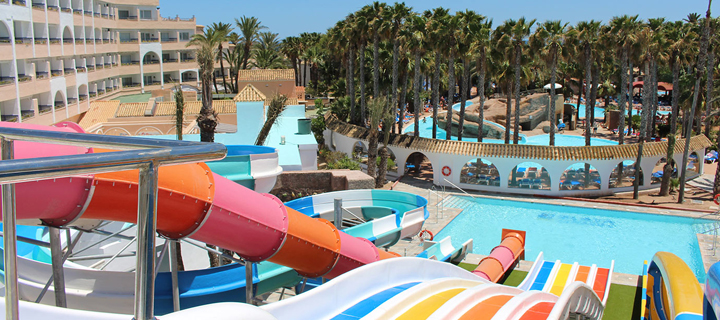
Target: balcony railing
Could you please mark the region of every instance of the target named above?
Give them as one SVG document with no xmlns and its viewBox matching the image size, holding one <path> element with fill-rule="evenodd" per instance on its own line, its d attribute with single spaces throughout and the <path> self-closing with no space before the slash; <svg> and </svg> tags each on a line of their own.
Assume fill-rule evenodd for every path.
<svg viewBox="0 0 720 320">
<path fill-rule="evenodd" d="M 101 16 L 103 18 L 107 18 L 110 16 L 108 14 L 102 13 Z"/>
<path fill-rule="evenodd" d="M 112 67 L 112 63 L 104 63 L 104 66 L 107 67 Z"/>
<path fill-rule="evenodd" d="M 51 11 L 59 11 L 59 7 L 57 6 L 51 5 L 47 5 L 47 9 Z"/>
<path fill-rule="evenodd" d="M 64 71 L 66 73 L 74 73 L 75 69 L 76 68 L 65 68 Z"/>
<path fill-rule="evenodd" d="M 191 77 L 185 77 L 187 78 L 183 78 L 182 82 L 196 82 L 197 80 L 197 78 Z"/>
<path fill-rule="evenodd" d="M 96 38 L 93 40 L 97 43 L 102 43 L 102 39 L 98 38 Z"/>
<path fill-rule="evenodd" d="M 65 107 L 65 105 L 64 101 L 55 101 L 54 106 L 56 110 L 57 110 L 61 109 Z"/>
<path fill-rule="evenodd" d="M 54 77 L 62 76 L 63 74 L 63 70 L 51 70 L 51 76 Z"/>
<path fill-rule="evenodd" d="M 95 67 L 92 65 L 88 65 L 87 68 L 89 72 L 95 71 Z"/>
<path fill-rule="evenodd" d="M 66 12 L 68 13 L 72 12 L 72 9 L 70 8 L 66 8 L 64 7 L 60 9 L 62 12 Z"/>
<path fill-rule="evenodd" d="M 190 58 L 191 57 L 187 57 L 179 59 L 182 61 L 180 62 L 190 62 L 195 61 L 195 58 L 194 57 Z"/>
<path fill-rule="evenodd" d="M 105 43 L 109 43 L 112 41 L 109 39 L 103 39 L 102 42 Z"/>
<path fill-rule="evenodd" d="M 43 3 L 32 3 L 32 7 L 36 9 L 45 9 L 45 4 Z"/>
<path fill-rule="evenodd" d="M 96 12 L 94 12 L 93 15 L 95 17 L 100 17 L 100 13 Z"/>
<path fill-rule="evenodd" d="M 17 122 L 18 120 L 18 116 L 16 115 L 2 115 L 1 117 L 0 115 L 0 120 L 4 121 L 5 122 Z"/>
<path fill-rule="evenodd" d="M 91 98 L 93 98 L 97 96 L 97 92 L 89 92 L 90 99 Z"/>
<path fill-rule="evenodd" d="M 78 73 L 83 73 L 87 71 L 86 68 L 87 67 L 77 67 L 76 69 Z"/>
<path fill-rule="evenodd" d="M 36 71 L 36 79 L 43 79 L 48 78 L 49 75 L 48 72 L 40 71 Z"/>
<path fill-rule="evenodd" d="M 176 38 L 165 38 L 160 41 L 164 43 L 177 42 L 178 39 Z"/>
<path fill-rule="evenodd" d="M 14 0 L 11 2 L 15 5 L 24 6 L 26 6 L 26 1 L 24 0 Z"/>
<path fill-rule="evenodd" d="M 124 66 L 134 65 L 138 65 L 141 63 L 138 61 L 132 61 L 128 62 L 122 62 L 123 67 Z"/>
<path fill-rule="evenodd" d="M 149 61 L 144 61 L 143 63 L 144 65 L 151 64 L 158 64 L 160 63 L 159 60 L 147 60 Z"/>
<path fill-rule="evenodd" d="M 35 115 L 35 111 L 33 110 L 21 110 L 21 116 L 23 120 L 34 117 Z"/>
<path fill-rule="evenodd" d="M 91 16 L 93 15 L 92 11 L 86 10 L 82 12 L 85 13 L 83 14 L 87 16 Z"/>
<path fill-rule="evenodd" d="M 85 40 L 86 39 L 80 38 L 76 38 L 75 41 L 76 44 L 84 44 Z"/>
<path fill-rule="evenodd" d="M 77 102 L 77 98 L 69 98 L 71 97 L 67 98 L 68 103 L 70 104 L 75 103 Z"/>
<path fill-rule="evenodd" d="M 49 40 L 50 44 L 58 44 L 60 43 L 62 39 L 58 38 L 50 38 Z"/>
<path fill-rule="evenodd" d="M 167 58 L 169 59 L 163 59 L 163 63 L 173 63 L 178 62 L 178 59 L 173 59 Z"/>
<path fill-rule="evenodd" d="M 29 44 L 34 42 L 33 38 L 25 37 L 15 37 L 15 43 L 18 44 Z"/>
<path fill-rule="evenodd" d="M 152 38 L 148 39 L 142 39 L 143 44 L 144 43 L 148 43 L 159 42 L 159 39 L 157 38 Z"/>
<path fill-rule="evenodd" d="M 96 64 L 95 67 L 97 69 L 104 69 L 104 65 L 102 64 Z"/>
<path fill-rule="evenodd" d="M 15 80 L 15 77 L 7 76 L 0 76 L 0 86 L 4 85 L 13 84 L 14 84 Z"/>
<path fill-rule="evenodd" d="M 73 9 L 73 13 L 79 15 L 81 15 L 83 12 L 83 10 L 81 9 Z"/>
<path fill-rule="evenodd" d="M 52 105 L 38 105 L 39 113 L 42 114 L 47 113 L 51 111 L 53 107 Z"/>
<path fill-rule="evenodd" d="M 140 83 L 123 83 L 123 87 L 130 88 L 136 87 L 140 87 L 141 86 Z"/>
<path fill-rule="evenodd" d="M 159 85 L 162 83 L 159 81 L 151 81 L 145 84 L 146 86 L 155 85 Z"/>
<path fill-rule="evenodd" d="M 19 74 L 18 77 L 18 82 L 27 82 L 32 80 L 32 77 L 27 75 L 21 74 Z"/>
<path fill-rule="evenodd" d="M 68 44 L 72 44 L 74 41 L 74 39 L 68 38 L 64 38 L 63 41 L 63 43 Z"/>
<path fill-rule="evenodd" d="M 34 41 L 35 44 L 46 44 L 48 41 L 48 39 L 46 38 L 35 38 Z"/>
<path fill-rule="evenodd" d="M 138 43 L 138 39 L 122 39 L 121 38 L 120 43 Z"/>
<path fill-rule="evenodd" d="M 128 20 L 137 21 L 138 19 L 138 17 L 136 16 L 128 16 L 122 17 L 124 16 L 119 16 L 119 19 L 122 20 Z"/>
<path fill-rule="evenodd" d="M 9 37 L 0 37 L 0 43 L 11 43 L 11 41 Z"/>
<path fill-rule="evenodd" d="M 88 95 L 80 94 L 79 96 L 79 100 L 80 102 L 84 101 L 88 99 Z"/>
</svg>

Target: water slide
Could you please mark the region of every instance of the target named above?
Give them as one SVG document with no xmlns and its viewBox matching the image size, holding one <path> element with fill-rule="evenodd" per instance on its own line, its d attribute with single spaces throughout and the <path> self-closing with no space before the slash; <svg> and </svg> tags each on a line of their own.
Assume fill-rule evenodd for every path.
<svg viewBox="0 0 720 320">
<path fill-rule="evenodd" d="M 703 314 L 705 315 L 705 319 L 712 320 L 717 320 L 720 316 L 720 263 L 715 263 L 710 268 L 707 273 L 705 288 L 705 295 L 703 301 Z"/>
<path fill-rule="evenodd" d="M 680 320 L 703 319 L 703 291 L 693 272 L 682 259 L 669 252 L 656 252 L 648 268 L 646 314 L 648 319 L 657 320 Z M 712 305 L 717 303 L 717 268 L 715 264 L 708 274 L 707 298 Z M 709 312 L 706 319 L 716 316 L 716 312 Z"/>
<path fill-rule="evenodd" d="M 501 235 L 501 243 L 491 250 L 490 255 L 482 259 L 473 273 L 483 278 L 492 282 L 497 283 L 518 260 L 524 258 L 525 246 L 525 240 L 526 232 L 517 230 L 503 229 Z"/>
</svg>

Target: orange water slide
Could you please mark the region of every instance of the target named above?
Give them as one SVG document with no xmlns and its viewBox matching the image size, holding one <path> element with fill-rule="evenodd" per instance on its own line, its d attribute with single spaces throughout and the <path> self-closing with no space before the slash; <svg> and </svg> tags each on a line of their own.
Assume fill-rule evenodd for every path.
<svg viewBox="0 0 720 320">
<path fill-rule="evenodd" d="M 501 236 L 501 244 L 494 248 L 488 256 L 482 259 L 473 273 L 490 281 L 497 283 L 513 265 L 519 259 L 524 258 L 525 246 L 526 232 L 517 230 L 503 229 Z"/>
</svg>

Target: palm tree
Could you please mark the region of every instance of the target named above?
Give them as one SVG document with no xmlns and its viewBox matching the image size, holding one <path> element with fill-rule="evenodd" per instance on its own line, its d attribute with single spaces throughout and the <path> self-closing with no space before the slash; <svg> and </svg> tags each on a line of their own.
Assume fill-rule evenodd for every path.
<svg viewBox="0 0 720 320">
<path fill-rule="evenodd" d="M 389 157 L 388 147 L 389 139 L 391 134 L 390 130 L 388 126 L 392 125 L 394 121 L 394 117 L 393 113 L 386 110 L 382 116 L 382 121 L 381 119 L 383 125 L 382 136 L 383 147 L 378 150 L 380 158 L 380 162 L 378 166 L 378 174 L 375 183 L 375 188 L 381 188 L 385 185 L 386 179 L 388 159 Z"/>
<path fill-rule="evenodd" d="M 421 61 L 424 50 L 427 44 L 425 40 L 426 38 L 426 30 L 427 18 L 423 15 L 412 14 L 408 19 L 409 28 L 407 28 L 406 41 L 410 50 L 412 51 L 414 58 L 413 68 L 414 66 L 413 89 L 414 95 L 413 99 L 414 111 L 414 127 L 415 129 L 414 136 L 419 138 L 419 121 L 421 105 L 420 96 L 421 85 L 420 81 L 421 67 Z"/>
<path fill-rule="evenodd" d="M 259 146 L 263 146 L 269 134 L 272 127 L 277 121 L 277 120 L 284 110 L 285 110 L 286 106 L 287 97 L 283 95 L 275 95 L 272 99 L 267 109 L 266 119 L 256 139 L 255 145 Z"/>
<path fill-rule="evenodd" d="M 558 56 L 562 55 L 562 51 L 567 24 L 557 20 L 555 21 L 547 21 L 540 25 L 531 39 L 532 46 L 535 48 L 540 48 L 547 60 L 551 71 L 551 76 L 550 85 L 551 83 L 549 109 L 548 111 L 550 124 L 549 141 L 550 146 L 555 146 L 556 116 L 555 98 L 556 94 L 555 86 L 557 75 Z"/>
<path fill-rule="evenodd" d="M 214 62 L 217 55 L 217 51 L 218 35 L 210 28 L 206 27 L 204 34 L 195 34 L 187 46 L 195 46 L 199 47 L 196 54 L 196 60 L 198 64 L 201 81 L 202 107 L 197 121 L 201 134 L 201 141 L 208 142 L 214 142 L 214 131 L 217 125 L 217 121 L 216 114 L 212 107 L 212 89 L 211 82 L 214 72 Z"/>
<path fill-rule="evenodd" d="M 573 42 L 578 43 L 582 50 L 581 55 L 584 59 L 585 83 L 585 92 L 586 100 L 585 107 L 586 111 L 585 130 L 585 145 L 589 147 L 591 140 L 591 126 L 594 119 L 590 119 L 591 113 L 590 95 L 592 90 L 592 73 L 593 53 L 597 44 L 600 39 L 599 34 L 601 22 L 597 21 L 591 20 L 589 21 L 582 21 L 578 23 L 576 27 L 572 28 L 569 32 L 569 36 L 573 39 Z"/>
<path fill-rule="evenodd" d="M 453 110 L 452 106 L 454 102 L 456 76 L 455 71 L 455 60 L 458 49 L 458 44 L 455 32 L 458 28 L 459 30 L 460 22 L 458 15 L 450 16 L 445 25 L 447 31 L 445 35 L 445 40 L 447 44 L 448 52 L 448 94 L 447 103 L 446 126 L 446 140 L 451 140 L 452 136 Z"/>
<path fill-rule="evenodd" d="M 476 65 L 478 77 L 477 92 L 480 98 L 479 100 L 478 115 L 479 120 L 478 125 L 478 137 L 477 135 L 478 142 L 482 142 L 483 138 L 484 124 L 484 113 L 486 73 L 487 57 L 488 51 L 491 45 L 490 42 L 492 27 L 492 20 L 485 19 L 479 23 L 479 28 L 474 41 L 474 45 L 479 53 L 478 60 Z"/>
<path fill-rule="evenodd" d="M 615 43 L 617 43 L 617 47 L 621 54 L 620 60 L 621 72 L 619 108 L 620 116 L 618 128 L 619 136 L 619 144 L 623 144 L 625 135 L 624 133 L 626 120 L 625 115 L 626 106 L 631 111 L 632 107 L 628 100 L 629 95 L 628 90 L 631 85 L 632 79 L 628 77 L 628 66 L 631 46 L 636 40 L 636 35 L 639 24 L 637 15 L 633 16 L 625 16 L 615 17 L 610 21 L 610 31 L 615 37 Z M 619 172 L 623 172 L 621 169 Z"/>
<path fill-rule="evenodd" d="M 240 46 L 240 36 L 233 32 L 228 36 L 228 40 L 232 47 L 232 48 L 224 52 L 223 53 L 223 58 L 228 64 L 230 82 L 229 86 L 231 92 L 236 93 L 238 92 L 238 73 L 243 60 L 243 56 L 242 46 Z"/>
<path fill-rule="evenodd" d="M 359 70 L 360 92 L 360 122 L 363 126 L 365 123 L 367 113 L 366 92 L 365 61 L 365 54 L 368 37 L 367 38 L 370 28 L 369 22 L 372 20 L 371 15 L 371 6 L 365 6 L 357 12 L 354 26 L 353 26 L 357 33 L 355 39 L 358 46 L 359 65 L 358 66 Z"/>
<path fill-rule="evenodd" d="M 369 117 L 368 118 L 370 127 L 368 137 L 368 151 L 367 174 L 374 178 L 376 177 L 377 166 L 378 144 L 379 127 L 386 112 L 387 108 L 387 102 L 386 98 L 375 97 L 368 102 Z"/>
<path fill-rule="evenodd" d="M 478 37 L 484 17 L 471 10 L 457 13 L 459 28 L 455 30 L 456 37 L 458 45 L 458 51 L 463 68 L 462 73 L 462 78 L 460 106 L 458 129 L 458 140 L 462 141 L 464 125 L 464 120 L 465 114 L 467 95 L 469 91 L 470 83 L 470 62 L 472 58 L 474 40 Z"/>
<path fill-rule="evenodd" d="M 195 34 L 193 35 L 187 45 L 187 47 L 194 46 L 201 47 L 205 45 L 211 45 L 217 47 L 222 38 L 222 35 L 216 32 L 213 28 L 208 26 L 203 29 L 203 33 Z M 214 63 L 213 68 L 211 72 L 211 76 L 214 88 L 216 93 L 218 92 L 215 74 L 214 71 Z M 215 57 L 213 57 L 214 62 Z"/>
<path fill-rule="evenodd" d="M 433 121 L 432 138 L 436 139 L 437 136 L 439 100 L 440 75 L 443 58 L 446 48 L 444 44 L 445 33 L 447 32 L 446 24 L 449 19 L 449 10 L 439 7 L 431 11 L 425 11 L 424 15 L 428 18 L 428 23 L 427 27 L 429 40 L 428 42 L 434 51 L 435 63 L 433 75 L 432 86 Z"/>
<path fill-rule="evenodd" d="M 388 9 L 386 4 L 376 1 L 371 5 L 370 14 L 372 20 L 370 21 L 373 37 L 373 97 L 380 97 L 380 84 L 379 47 L 381 34 L 383 34 L 388 27 L 387 22 L 384 18 L 385 13 Z"/>
<path fill-rule="evenodd" d="M 290 36 L 292 37 L 287 37 L 282 40 L 280 50 L 290 61 L 294 72 L 295 78 L 295 85 L 298 86 L 299 84 L 299 68 L 298 64 L 299 50 L 299 37 Z"/>
<path fill-rule="evenodd" d="M 717 19 L 711 19 L 710 24 L 710 32 L 709 30 L 710 37 L 708 41 L 707 71 L 705 105 L 705 135 L 710 138 L 711 120 L 709 116 L 713 102 L 714 74 L 714 67 L 716 62 L 715 57 L 715 50 L 718 40 L 716 33 L 718 21 Z"/>
<path fill-rule="evenodd" d="M 180 85 L 176 85 L 174 89 L 173 96 L 176 104 L 175 112 L 173 116 L 173 120 L 175 121 L 176 136 L 177 140 L 183 140 L 183 135 L 182 137 L 184 122 L 184 110 L 185 106 L 184 101 L 184 96 L 182 92 L 182 89 Z"/>
<path fill-rule="evenodd" d="M 396 111 L 398 107 L 398 73 L 400 54 L 399 50 L 401 37 L 398 37 L 404 26 L 405 19 L 411 14 L 411 8 L 406 6 L 404 3 L 396 3 L 393 6 L 386 8 L 389 9 L 383 12 L 383 19 L 388 21 L 389 23 L 387 30 L 387 38 L 392 39 L 393 47 L 392 74 L 392 79 L 391 102 L 390 107 L 393 115 L 396 115 Z M 398 116 L 398 126 L 402 126 L 403 115 Z M 394 125 L 392 129 L 394 130 Z"/>
<path fill-rule="evenodd" d="M 506 101 L 505 132 L 505 144 L 509 144 L 511 131 L 510 122 L 512 107 L 512 97 L 513 77 L 514 71 L 511 59 L 512 57 L 513 47 L 510 36 L 512 27 L 508 20 L 505 23 L 497 27 L 493 34 L 493 45 L 492 49 L 493 61 L 493 73 L 500 87 L 505 91 Z"/>
<path fill-rule="evenodd" d="M 219 60 L 220 64 L 221 78 L 222 76 L 224 90 L 226 95 L 228 93 L 227 84 L 225 76 L 225 70 L 223 62 L 224 51 L 223 47 L 224 43 L 229 40 L 229 36 L 233 30 L 232 24 L 220 22 L 218 23 L 212 23 L 210 27 L 216 33 L 218 49 L 218 53 L 217 60 Z M 217 92 L 217 85 L 216 87 L 216 94 Z"/>
<path fill-rule="evenodd" d="M 260 30 L 267 28 L 261 25 L 261 22 L 255 17 L 248 17 L 244 16 L 239 19 L 235 19 L 236 24 L 241 34 L 243 41 L 243 58 L 242 69 L 247 69 L 248 61 L 250 56 L 250 52 L 253 44 L 257 41 Z"/>
<path fill-rule="evenodd" d="M 710 28 L 711 12 L 710 7 L 713 0 L 709 0 L 700 43 L 700 50 L 695 68 L 695 85 L 690 116 L 695 116 L 696 109 L 699 96 L 700 86 L 700 82 L 702 78 L 707 70 L 706 57 L 710 35 L 709 36 Z M 686 139 L 681 170 L 678 203 L 684 203 L 685 180 L 687 165 L 689 154 L 690 141 L 692 126 L 688 125 L 686 129 Z"/>
</svg>

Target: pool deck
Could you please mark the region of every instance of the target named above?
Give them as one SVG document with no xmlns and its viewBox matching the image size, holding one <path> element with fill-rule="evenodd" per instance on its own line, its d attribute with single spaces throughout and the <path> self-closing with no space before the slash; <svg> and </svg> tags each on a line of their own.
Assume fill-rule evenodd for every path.
<svg viewBox="0 0 720 320">
<path fill-rule="evenodd" d="M 676 216 L 720 220 L 719 216 L 688 210 L 678 210 L 670 208 L 658 208 L 643 206 L 628 206 L 622 203 L 598 202 L 589 202 L 580 200 L 564 199 L 539 198 L 516 195 L 489 195 L 471 191 L 466 194 L 459 190 L 446 188 L 444 192 L 438 192 L 443 199 L 452 196 L 465 196 L 470 195 L 476 197 L 549 204 L 566 206 L 589 207 L 600 209 Z M 428 209 L 430 212 L 430 216 L 425 225 L 427 229 L 436 234 L 456 217 L 463 210 L 455 208 L 436 206 L 438 196 L 431 194 L 429 201 Z M 713 235 L 697 234 L 704 266 L 706 270 L 714 263 L 720 261 L 720 248 L 715 255 L 713 249 Z M 393 190 L 408 192 L 428 198 L 430 183 L 420 182 L 413 179 L 406 182 L 401 181 L 394 186 Z M 404 256 L 414 256 L 422 251 L 422 245 L 419 240 L 415 238 L 411 241 L 403 240 L 396 245 L 389 249 Z M 637 286 L 640 275 L 613 273 L 612 283 L 630 286 Z M 468 255 L 462 262 L 476 264 L 486 256 L 476 253 Z M 533 261 L 521 261 L 517 269 L 523 271 L 530 271 Z M 720 237 L 715 245 L 720 246 Z M 653 258 L 648 256 L 647 260 Z"/>
</svg>

